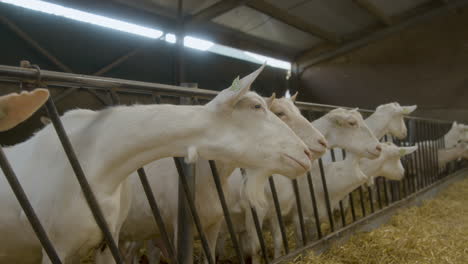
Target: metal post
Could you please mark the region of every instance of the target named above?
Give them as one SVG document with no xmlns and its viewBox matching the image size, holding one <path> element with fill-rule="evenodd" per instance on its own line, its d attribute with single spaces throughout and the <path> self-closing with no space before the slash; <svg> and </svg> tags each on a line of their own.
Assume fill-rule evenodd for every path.
<svg viewBox="0 0 468 264">
<path fill-rule="evenodd" d="M 322 232 L 320 224 L 319 212 L 318 211 L 316 198 L 315 194 L 314 187 L 312 179 L 310 172 L 308 172 L 307 175 L 307 177 L 312 203 L 314 214 L 315 223 L 318 237 L 319 239 L 322 238 Z"/>
<path fill-rule="evenodd" d="M 177 258 L 180 260 L 181 264 L 189 264 L 193 263 L 193 223 L 189 207 L 183 185 L 179 179 L 179 186 L 178 191 L 179 195 L 177 217 L 177 244 L 176 248 L 177 254 Z M 195 200 L 195 193 L 194 189 L 195 185 L 195 166 L 188 164 L 183 161 L 181 161 L 184 173 L 191 196 L 191 199 Z"/>
<path fill-rule="evenodd" d="M 165 245 L 164 245 L 168 251 L 169 257 L 173 263 L 179 264 L 175 254 L 175 250 L 168 234 L 165 226 L 158 206 L 152 190 L 147 178 L 144 168 L 139 168 L 137 171 L 145 193 L 147 197 L 149 203 L 154 217 L 157 225 L 161 233 L 163 241 Z"/>
<path fill-rule="evenodd" d="M 174 161 L 179 175 L 179 183 L 181 183 L 183 190 L 185 194 L 185 198 L 187 201 L 190 212 L 196 227 L 199 234 L 204 252 L 209 264 L 214 264 L 215 262 L 211 253 L 209 249 L 208 242 L 202 227 L 196 208 L 192 192 L 191 192 L 188 180 L 185 175 L 187 171 L 185 169 L 183 164 L 184 164 L 183 158 L 174 157 Z M 189 255 L 184 252 L 181 252 L 180 246 L 177 250 L 178 258 L 182 264 L 184 264 L 183 260 L 184 261 L 189 259 Z M 190 255 L 191 258 L 193 262 L 193 255 Z M 190 246 L 191 247 L 193 246 L 193 242 Z"/>
<path fill-rule="evenodd" d="M 60 264 L 62 263 L 41 223 L 28 199 L 26 194 L 23 189 L 8 161 L 5 155 L 1 146 L 0 147 L 0 165 L 4 174 L 12 189 L 25 214 L 41 244 L 48 256 L 52 263 L 56 264 Z"/>
<path fill-rule="evenodd" d="M 322 159 L 320 158 L 318 159 L 320 172 L 322 181 L 322 185 L 324 193 L 324 196 L 326 204 L 327 213 L 329 221 L 331 231 L 334 232 L 335 229 L 334 224 L 333 216 L 331 208 L 329 195 L 325 175 Z"/>
<path fill-rule="evenodd" d="M 244 259 L 240 245 L 236 235 L 230 214 L 224 194 L 222 187 L 220 178 L 216 167 L 216 163 L 212 160 L 210 160 L 209 163 L 212 174 L 218 194 L 222 207 L 224 215 L 224 218 L 230 234 L 231 240 L 240 264 L 244 264 Z"/>
<path fill-rule="evenodd" d="M 296 179 L 294 179 L 293 181 L 292 179 L 293 188 L 296 200 L 296 205 L 299 218 L 300 227 L 301 231 L 303 245 L 306 245 L 307 243 L 307 238 L 305 228 L 303 213 L 302 209 L 302 205 L 299 192 L 298 183 Z"/>
<path fill-rule="evenodd" d="M 388 207 L 390 203 L 388 189 L 387 184 L 387 180 L 383 177 L 382 176 L 382 180 L 384 188 L 384 195 L 386 204 Z"/>
<path fill-rule="evenodd" d="M 356 189 L 358 189 L 358 193 L 359 193 L 361 209 L 363 217 L 366 216 L 366 210 L 364 200 L 364 195 L 363 191 L 362 186 L 360 186 Z"/>
<path fill-rule="evenodd" d="M 181 262 L 181 264 L 193 264 L 193 259 L 194 232 L 191 215 L 187 197 L 186 198 L 187 192 L 184 191 L 184 187 L 181 181 L 179 181 L 178 190 L 178 207 L 177 230 L 176 250 L 178 258 Z M 190 199 L 195 200 L 195 165 L 186 163 L 182 161 L 181 164 L 191 195 Z M 191 99 L 188 97 L 180 97 L 180 105 L 187 105 L 191 104 Z"/>
<path fill-rule="evenodd" d="M 269 181 L 271 192 L 272 194 L 275 207 L 275 211 L 276 213 L 279 226 L 283 242 L 283 246 L 286 254 L 290 253 L 289 252 L 289 247 L 285 228 L 282 216 L 281 208 L 280 206 L 275 184 L 273 176 L 269 176 Z"/>
<path fill-rule="evenodd" d="M 339 203 L 339 207 L 341 219 L 342 225 L 343 227 L 346 226 L 346 219 L 344 210 L 342 201 L 340 199 Z M 336 162 L 336 158 L 333 147 L 330 150 L 332 162 Z"/>
<path fill-rule="evenodd" d="M 264 238 L 262 232 L 261 225 L 259 221 L 257 213 L 255 209 L 256 208 L 251 207 L 251 212 L 254 222 L 256 231 L 259 241 L 262 253 L 265 263 L 265 264 L 269 264 L 269 260 L 268 258 L 266 246 Z"/>
<path fill-rule="evenodd" d="M 371 213 L 374 213 L 375 211 L 373 200 L 374 200 L 373 198 L 372 189 L 371 187 L 367 187 L 367 189 L 369 197 L 369 201 L 370 205 Z"/>
<path fill-rule="evenodd" d="M 376 185 L 377 193 L 377 199 L 379 207 L 380 210 L 381 208 L 382 210 L 383 206 L 381 195 L 381 190 L 379 182 L 379 178 L 381 177 L 378 177 L 373 180 L 375 181 L 374 184 Z"/>
<path fill-rule="evenodd" d="M 349 203 L 351 210 L 352 218 L 354 223 L 357 219 L 356 216 L 354 203 L 353 196 L 353 192 L 350 192 L 348 196 L 349 198 Z M 344 149 L 342 149 L 342 155 L 343 159 L 346 159 L 346 153 Z"/>
<path fill-rule="evenodd" d="M 86 178 L 83 170 L 80 164 L 59 117 L 58 113 L 51 98 L 49 98 L 45 105 L 47 109 L 48 115 L 55 129 L 73 170 L 82 190 L 86 200 L 97 223 L 97 224 L 103 233 L 104 239 L 109 247 L 117 264 L 124 263 L 119 250 L 110 230 L 102 213 L 102 211 L 90 186 Z"/>
</svg>

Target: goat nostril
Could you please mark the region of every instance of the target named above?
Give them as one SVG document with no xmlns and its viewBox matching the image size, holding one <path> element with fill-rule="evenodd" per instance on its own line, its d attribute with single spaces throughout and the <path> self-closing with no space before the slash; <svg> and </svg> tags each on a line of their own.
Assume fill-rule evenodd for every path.
<svg viewBox="0 0 468 264">
<path fill-rule="evenodd" d="M 382 151 L 382 149 L 380 145 L 379 144 L 376 148 L 377 151 L 380 152 Z"/>
<path fill-rule="evenodd" d="M 320 145 L 324 147 L 325 148 L 327 148 L 327 144 L 323 139 L 319 139 L 318 141 Z"/>
</svg>

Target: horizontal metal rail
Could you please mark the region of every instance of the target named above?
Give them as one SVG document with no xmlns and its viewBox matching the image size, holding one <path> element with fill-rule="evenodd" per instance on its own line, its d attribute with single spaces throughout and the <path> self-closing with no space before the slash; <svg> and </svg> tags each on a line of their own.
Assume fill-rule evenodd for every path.
<svg viewBox="0 0 468 264">
<path fill-rule="evenodd" d="M 89 88 L 100 89 L 113 89 L 117 92 L 121 91 L 139 93 L 145 92 L 149 94 L 154 93 L 160 93 L 177 96 L 191 96 L 203 98 L 212 98 L 218 94 L 217 91 L 195 88 L 188 89 L 185 87 L 162 84 L 105 77 L 67 73 L 53 71 L 41 70 L 41 80 L 48 85 L 66 86 L 79 87 L 83 89 Z M 0 80 L 11 81 L 36 81 L 37 77 L 37 70 L 19 67 L 0 65 Z M 353 109 L 355 108 L 341 106 L 303 102 L 297 102 L 296 105 L 302 109 L 322 112 L 331 110 L 336 108 Z M 450 121 L 410 116 L 406 118 L 430 121 L 440 123 L 446 123 Z M 373 113 L 373 110 L 363 109 L 358 110 L 363 113 Z"/>
</svg>

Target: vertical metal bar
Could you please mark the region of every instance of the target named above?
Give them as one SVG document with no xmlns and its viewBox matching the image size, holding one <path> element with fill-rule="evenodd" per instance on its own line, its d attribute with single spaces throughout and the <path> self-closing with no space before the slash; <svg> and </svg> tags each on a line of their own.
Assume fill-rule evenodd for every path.
<svg viewBox="0 0 468 264">
<path fill-rule="evenodd" d="M 194 233 L 189 205 L 185 197 L 187 194 L 184 190 L 184 186 L 182 186 L 181 181 L 179 181 L 178 188 L 178 207 L 177 230 L 177 235 L 176 246 L 178 258 L 181 262 L 181 264 L 192 264 L 194 260 L 193 256 L 194 248 Z M 195 165 L 182 162 L 185 179 L 187 180 L 188 186 L 192 195 L 191 199 L 195 200 Z M 190 97 L 180 97 L 178 102 L 182 105 L 189 105 L 193 103 Z M 181 86 L 188 87 L 188 84 L 184 83 L 180 83 Z M 179 9 L 180 7 L 181 1 L 179 1 Z"/>
<path fill-rule="evenodd" d="M 352 218 L 354 223 L 357 220 L 355 207 L 354 204 L 353 196 L 353 192 L 352 192 L 348 194 L 349 198 L 349 202 L 351 210 Z"/>
<path fill-rule="evenodd" d="M 111 232 L 102 213 L 102 211 L 88 182 L 69 139 L 61 122 L 56 108 L 51 98 L 49 98 L 45 105 L 49 116 L 56 131 L 60 141 L 69 160 L 71 166 L 74 172 L 82 190 L 85 198 L 95 219 L 97 224 L 103 233 L 104 239 L 109 247 L 113 257 L 117 264 L 124 263 L 117 245 L 114 240 Z"/>
<path fill-rule="evenodd" d="M 270 188 L 271 190 L 274 202 L 275 209 L 277 217 L 283 242 L 283 246 L 286 254 L 290 253 L 289 252 L 289 247 L 286 233 L 284 223 L 282 217 L 281 209 L 278 198 L 275 183 L 272 175 L 271 177 L 270 175 L 269 180 Z"/>
<path fill-rule="evenodd" d="M 354 223 L 356 220 L 356 215 L 354 203 L 353 197 L 353 193 L 351 191 L 348 196 L 349 198 L 349 203 L 351 210 L 352 218 Z M 343 159 L 346 159 L 346 153 L 344 149 L 342 149 L 342 153 Z"/>
<path fill-rule="evenodd" d="M 49 238 L 41 223 L 28 199 L 26 194 L 19 181 L 18 180 L 16 175 L 6 157 L 4 151 L 0 145 L 0 165 L 5 176 L 8 182 L 30 223 L 36 235 L 47 254 L 52 263 L 56 264 L 60 264 L 62 263 Z"/>
<path fill-rule="evenodd" d="M 435 122 L 431 122 L 430 125 L 430 129 L 433 141 L 432 140 L 433 145 L 432 150 L 432 155 L 434 170 L 434 175 L 435 181 L 438 181 L 438 163 L 436 157 L 436 153 L 438 148 L 437 143 L 437 135 L 435 129 Z"/>
<path fill-rule="evenodd" d="M 388 207 L 390 203 L 389 198 L 388 192 L 387 181 L 383 176 L 382 179 L 382 180 L 384 188 L 384 195 L 386 204 Z"/>
<path fill-rule="evenodd" d="M 345 214 L 342 201 L 339 201 L 339 207 L 341 219 L 342 225 L 343 227 L 347 225 L 346 224 Z M 336 162 L 336 158 L 335 153 L 333 148 L 330 149 L 330 150 L 332 162 Z"/>
<path fill-rule="evenodd" d="M 345 227 L 346 225 L 346 218 L 344 209 L 343 204 L 343 203 L 340 199 L 339 204 L 339 206 L 341 218 L 342 227 Z"/>
<path fill-rule="evenodd" d="M 164 245 L 168 251 L 169 257 L 173 263 L 179 263 L 176 257 L 175 250 L 172 244 L 163 221 L 159 208 L 148 180 L 144 168 L 139 168 L 137 171 L 145 193 L 153 214 L 153 216 L 160 231 L 163 239 Z"/>
<path fill-rule="evenodd" d="M 303 214 L 301 201 L 300 196 L 297 179 L 293 179 L 295 180 L 292 180 L 293 188 L 296 200 L 296 204 L 297 210 L 299 216 L 299 220 L 302 238 L 303 245 L 306 245 L 307 243 L 307 238 L 305 230 L 304 218 Z"/>
<path fill-rule="evenodd" d="M 426 122 L 427 132 L 430 141 L 429 142 L 429 153 L 431 174 L 431 181 L 433 184 L 436 180 L 435 173 L 434 152 L 433 151 L 435 147 L 434 144 L 434 137 L 432 132 L 431 123 L 432 122 L 428 121 Z"/>
<path fill-rule="evenodd" d="M 209 264 L 215 264 L 213 257 L 209 249 L 208 242 L 202 227 L 196 208 L 192 193 L 191 192 L 187 178 L 186 179 L 183 163 L 184 163 L 183 158 L 174 157 L 175 164 L 179 175 L 179 182 L 182 183 L 182 186 L 185 193 L 185 197 L 189 206 L 190 211 L 201 240 L 204 252 Z M 185 260 L 180 257 L 181 262 Z M 180 251 L 180 247 L 176 250 Z M 180 256 L 180 253 L 176 253 Z M 193 255 L 192 258 L 193 260 Z M 183 264 L 185 263 L 180 263 Z"/>
<path fill-rule="evenodd" d="M 334 224 L 333 216 L 331 208 L 329 195 L 327 185 L 324 169 L 322 160 L 320 157 L 318 160 L 321 177 L 323 190 L 324 192 L 324 196 L 326 204 L 327 213 L 329 221 L 331 232 L 334 232 L 335 229 Z"/>
<path fill-rule="evenodd" d="M 431 166 L 428 153 L 428 149 L 429 139 L 427 133 L 426 123 L 423 121 L 422 120 L 421 125 L 423 136 L 422 136 L 424 140 L 424 152 L 425 167 L 424 171 L 425 171 L 424 175 L 426 180 L 426 184 L 428 187 L 431 183 L 431 177 L 430 166 Z"/>
<path fill-rule="evenodd" d="M 443 148 L 443 144 L 442 129 L 442 125 L 438 123 L 436 125 L 436 130 L 438 141 L 438 145 L 437 143 L 438 149 L 441 149 Z M 443 168 L 438 167 L 438 175 L 439 179 L 441 179 L 443 175 L 441 169 Z M 438 162 L 438 150 L 436 152 L 436 162 Z"/>
<path fill-rule="evenodd" d="M 367 187 L 368 194 L 369 196 L 369 200 L 371 213 L 374 213 L 375 211 L 373 200 L 374 200 L 373 197 L 372 189 L 371 187 Z"/>
<path fill-rule="evenodd" d="M 364 200 L 364 195 L 363 191 L 362 186 L 359 186 L 358 189 L 358 193 L 359 193 L 361 209 L 363 217 L 366 216 L 366 210 Z"/>
<path fill-rule="evenodd" d="M 209 159 L 209 163 L 212 174 L 218 194 L 222 207 L 224 215 L 224 218 L 230 234 L 231 240 L 240 264 L 244 264 L 244 259 L 240 245 L 233 225 L 232 220 L 227 204 L 224 193 L 222 187 L 221 182 L 216 165 L 215 161 Z"/>
<path fill-rule="evenodd" d="M 432 122 L 431 125 L 431 129 L 433 137 L 434 142 L 433 157 L 435 169 L 434 170 L 434 175 L 437 181 L 439 180 L 439 173 L 438 175 L 439 168 L 437 155 L 438 149 L 438 137 L 436 127 L 436 122 Z"/>
<path fill-rule="evenodd" d="M 320 220 L 319 213 L 317 206 L 317 204 L 314 187 L 312 179 L 310 172 L 308 172 L 307 175 L 307 177 L 312 203 L 314 214 L 315 223 L 318 237 L 319 239 L 322 238 L 322 232 L 320 224 Z"/>
<path fill-rule="evenodd" d="M 381 195 L 381 190 L 379 182 L 379 178 L 381 177 L 378 177 L 374 179 L 377 191 L 377 199 L 379 207 L 379 209 L 382 209 L 383 207 Z"/>
<path fill-rule="evenodd" d="M 254 222 L 256 231 L 259 241 L 262 253 L 265 263 L 265 264 L 269 264 L 270 263 L 268 258 L 266 246 L 265 241 L 263 236 L 261 227 L 256 210 L 254 209 L 256 208 L 251 207 L 251 212 Z"/>
<path fill-rule="evenodd" d="M 193 263 L 193 254 L 194 234 L 193 227 L 190 210 L 187 200 L 186 196 L 189 195 L 184 191 L 185 187 L 179 180 L 178 189 L 178 205 L 177 228 L 177 234 L 176 247 L 177 257 L 181 262 L 181 264 L 189 264 Z M 194 183 L 195 179 L 194 174 L 194 166 L 181 161 L 181 166 L 183 166 L 184 174 L 186 180 L 191 194 L 191 199 L 195 199 L 194 195 L 195 193 L 194 189 L 195 185 Z"/>
<path fill-rule="evenodd" d="M 417 129 L 417 133 L 419 140 L 418 139 L 420 149 L 419 156 L 419 162 L 420 166 L 418 166 L 418 172 L 420 180 L 421 186 L 421 188 L 424 188 L 426 185 L 426 183 L 424 175 L 425 166 L 424 161 L 424 144 L 422 135 L 422 131 L 419 120 L 415 120 L 416 127 Z"/>
</svg>

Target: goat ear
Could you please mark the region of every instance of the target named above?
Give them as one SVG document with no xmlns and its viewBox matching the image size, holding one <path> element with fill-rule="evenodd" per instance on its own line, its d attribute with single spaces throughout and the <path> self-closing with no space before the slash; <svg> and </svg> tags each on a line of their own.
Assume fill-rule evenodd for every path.
<svg viewBox="0 0 468 264">
<path fill-rule="evenodd" d="M 410 154 L 414 152 L 418 149 L 418 146 L 414 146 L 410 147 L 400 147 L 399 150 L 400 157 L 402 157 L 406 155 Z"/>
<path fill-rule="evenodd" d="M 349 120 L 351 117 L 351 116 L 343 114 L 344 113 L 339 113 L 332 116 L 331 119 L 337 126 L 342 127 L 347 126 L 348 122 L 348 118 Z"/>
<path fill-rule="evenodd" d="M 211 107 L 232 108 L 242 97 L 244 95 L 250 90 L 251 85 L 263 70 L 266 64 L 263 64 L 260 68 L 250 74 L 246 76 L 241 79 L 238 77 L 235 79 L 230 87 L 223 90 L 211 101 L 206 105 Z"/>
<path fill-rule="evenodd" d="M 290 98 L 291 101 L 294 102 L 296 101 L 298 93 L 298 91 L 296 91 L 296 93 L 292 96 Z"/>
<path fill-rule="evenodd" d="M 270 109 L 276 97 L 276 95 L 274 92 L 270 97 L 265 99 L 268 109 Z"/>
<path fill-rule="evenodd" d="M 455 120 L 452 124 L 452 128 L 458 127 L 456 126 L 458 125 L 456 121 Z"/>
<path fill-rule="evenodd" d="M 42 106 L 46 102 L 49 97 L 49 91 L 46 89 L 36 89 L 31 92 L 23 92 L 19 94 L 16 93 L 10 94 L 0 97 L 0 131 L 4 131 L 12 128 L 16 126 L 28 118 Z"/>
<path fill-rule="evenodd" d="M 417 105 L 413 105 L 411 106 L 404 106 L 400 107 L 402 108 L 402 114 L 407 115 L 411 113 L 417 109 Z"/>
</svg>

